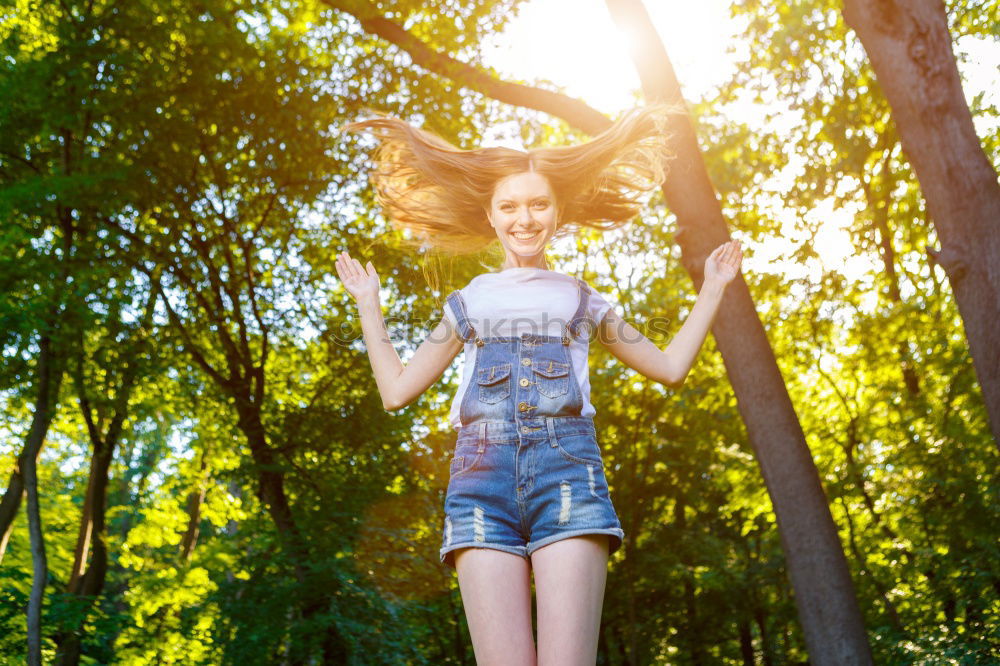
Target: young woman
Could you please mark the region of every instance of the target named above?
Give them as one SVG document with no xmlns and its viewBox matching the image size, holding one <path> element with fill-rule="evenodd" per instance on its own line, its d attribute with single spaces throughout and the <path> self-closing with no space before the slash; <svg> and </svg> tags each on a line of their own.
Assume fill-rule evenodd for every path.
<svg viewBox="0 0 1000 666">
<path fill-rule="evenodd" d="M 551 239 L 584 226 L 606 229 L 623 225 L 639 212 L 639 195 L 662 183 L 666 158 L 665 107 L 649 107 L 626 114 L 609 129 L 585 144 L 524 152 L 501 147 L 463 151 L 398 119 L 380 118 L 350 125 L 346 129 L 373 131 L 380 139 L 374 183 L 381 206 L 396 225 L 414 232 L 419 242 L 457 252 L 475 250 L 497 241 L 505 256 L 500 270 L 482 274 L 448 296 L 441 321 L 404 367 L 386 333 L 379 300 L 379 276 L 371 262 L 363 265 L 344 251 L 336 260 L 338 275 L 358 305 L 368 355 L 385 409 L 404 408 L 437 381 L 459 352 L 465 350 L 463 376 L 449 416 L 458 434 L 446 499 L 441 561 L 455 567 L 478 665 L 582 665 L 595 663 L 608 557 L 621 545 L 624 534 L 610 498 L 593 421 L 595 410 L 589 399 L 587 355 L 592 333 L 623 363 L 649 378 L 673 387 L 682 384 L 706 336 L 725 288 L 739 270 L 742 255 L 738 242 L 723 243 L 706 258 L 703 285 L 689 317 L 664 351 L 619 317 L 611 305 L 583 281 L 551 270 L 544 253 Z M 537 653 L 532 633 L 531 577 L 533 570 L 537 607 Z"/>
</svg>

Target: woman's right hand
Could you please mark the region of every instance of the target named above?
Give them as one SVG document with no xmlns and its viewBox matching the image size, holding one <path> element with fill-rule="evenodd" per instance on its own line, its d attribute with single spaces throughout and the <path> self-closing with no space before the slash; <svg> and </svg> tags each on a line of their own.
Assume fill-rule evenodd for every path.
<svg viewBox="0 0 1000 666">
<path fill-rule="evenodd" d="M 353 258 L 346 251 L 337 255 L 335 265 L 338 276 L 351 296 L 359 303 L 370 300 L 377 300 L 379 296 L 379 289 L 380 283 L 378 275 L 370 260 L 364 268 L 359 261 Z"/>
</svg>

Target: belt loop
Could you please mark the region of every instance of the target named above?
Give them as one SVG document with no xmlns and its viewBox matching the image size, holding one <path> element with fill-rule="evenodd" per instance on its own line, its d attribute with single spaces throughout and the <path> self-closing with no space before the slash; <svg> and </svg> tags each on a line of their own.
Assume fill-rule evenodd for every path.
<svg viewBox="0 0 1000 666">
<path fill-rule="evenodd" d="M 478 445 L 478 453 L 482 453 L 485 449 L 485 445 L 487 436 L 487 423 L 485 420 L 480 422 L 479 430 Z"/>
<path fill-rule="evenodd" d="M 553 417 L 546 417 L 545 419 L 548 432 L 549 436 L 550 445 L 553 449 L 557 447 L 557 437 L 555 431 L 555 421 Z"/>
</svg>

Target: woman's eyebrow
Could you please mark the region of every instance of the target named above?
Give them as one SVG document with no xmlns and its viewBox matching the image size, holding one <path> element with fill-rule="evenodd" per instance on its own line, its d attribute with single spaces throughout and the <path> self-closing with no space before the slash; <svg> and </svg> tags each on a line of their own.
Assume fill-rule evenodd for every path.
<svg viewBox="0 0 1000 666">
<path fill-rule="evenodd" d="M 547 200 L 551 199 L 549 195 L 537 195 L 539 196 L 530 197 L 529 200 L 533 201 L 542 200 Z M 504 203 L 513 202 L 516 200 L 509 198 L 503 198 L 498 201 L 497 204 Z"/>
</svg>

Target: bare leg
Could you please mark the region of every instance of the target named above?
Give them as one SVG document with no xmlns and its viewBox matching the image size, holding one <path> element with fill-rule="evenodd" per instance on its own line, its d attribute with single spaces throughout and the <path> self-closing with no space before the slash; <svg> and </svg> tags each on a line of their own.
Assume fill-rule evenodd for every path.
<svg viewBox="0 0 1000 666">
<path fill-rule="evenodd" d="M 535 648 L 532 634 L 530 572 L 528 561 L 520 556 L 492 549 L 478 548 L 465 548 L 455 552 L 455 561 L 463 604 L 474 648 L 477 666 L 532 666 L 536 664 Z"/>
<path fill-rule="evenodd" d="M 608 539 L 607 535 L 587 535 L 565 539 L 540 548 L 532 554 L 538 615 L 538 666 L 593 666 L 596 661 L 599 628 L 607 573 Z"/>
</svg>

